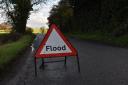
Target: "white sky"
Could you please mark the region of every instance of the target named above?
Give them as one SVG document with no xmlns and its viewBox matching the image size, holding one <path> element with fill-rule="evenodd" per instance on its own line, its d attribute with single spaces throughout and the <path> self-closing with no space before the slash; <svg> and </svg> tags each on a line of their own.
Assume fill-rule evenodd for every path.
<svg viewBox="0 0 128 85">
<path fill-rule="evenodd" d="M 48 0 L 47 4 L 41 5 L 43 6 L 37 7 L 40 9 L 38 11 L 34 12 L 32 12 L 28 20 L 27 25 L 27 26 L 35 28 L 45 27 L 49 27 L 47 25 L 48 20 L 47 22 L 47 18 L 49 15 L 49 13 L 53 5 L 55 5 L 61 0 Z M 1 18 L 0 16 L 0 23 L 4 22 L 5 20 L 6 19 L 2 16 Z"/>
</svg>

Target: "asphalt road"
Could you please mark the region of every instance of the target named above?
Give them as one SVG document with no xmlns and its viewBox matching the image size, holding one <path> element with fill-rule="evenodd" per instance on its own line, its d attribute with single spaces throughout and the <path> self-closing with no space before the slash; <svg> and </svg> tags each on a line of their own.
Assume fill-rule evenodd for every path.
<svg viewBox="0 0 128 85">
<path fill-rule="evenodd" d="M 128 85 L 128 49 L 124 48 L 114 47 L 106 45 L 103 45 L 95 43 L 85 41 L 77 39 L 70 38 L 71 43 L 77 48 L 79 54 L 80 62 L 81 72 L 79 75 L 77 68 L 76 57 L 68 57 L 67 60 L 67 69 L 64 68 L 64 62 L 50 63 L 45 64 L 45 70 L 41 69 L 40 68 L 41 61 L 39 58 L 37 62 L 38 66 L 37 67 L 38 75 L 39 76 L 35 77 L 34 72 L 34 64 L 33 55 L 34 53 L 30 51 L 27 52 L 27 57 L 24 62 L 21 63 L 24 64 L 20 67 L 19 68 L 18 73 L 7 82 L 6 83 L 5 85 Z M 62 58 L 53 58 L 51 59 L 45 59 L 45 61 L 58 60 L 64 59 Z"/>
</svg>

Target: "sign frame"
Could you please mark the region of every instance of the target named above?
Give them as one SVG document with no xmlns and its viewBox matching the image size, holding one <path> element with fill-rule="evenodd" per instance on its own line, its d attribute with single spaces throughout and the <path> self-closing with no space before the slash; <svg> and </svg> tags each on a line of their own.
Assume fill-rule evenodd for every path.
<svg viewBox="0 0 128 85">
<path fill-rule="evenodd" d="M 44 71 L 45 65 L 43 64 L 48 63 L 51 61 L 47 62 L 44 62 L 44 58 L 51 58 L 60 57 L 64 57 L 64 60 L 57 61 L 53 61 L 50 63 L 55 62 L 57 62 L 64 61 L 64 65 L 66 69 L 67 67 L 66 63 L 67 65 L 67 56 L 75 56 L 77 61 L 78 72 L 80 73 L 80 66 L 78 54 L 77 50 L 76 50 L 68 40 L 61 32 L 55 24 L 52 24 L 50 28 L 49 27 L 48 31 L 45 36 L 37 50 L 35 51 L 34 58 L 35 73 L 35 77 L 37 77 L 37 60 L 38 58 L 42 58 L 42 64 L 41 65 Z M 54 28 L 56 31 L 60 36 L 65 43 L 70 49 L 72 52 L 73 53 L 62 53 L 48 54 L 42 54 L 40 55 L 41 50 L 44 46 L 46 42 L 47 41 L 49 36 L 50 36 L 50 32 L 51 33 Z"/>
</svg>

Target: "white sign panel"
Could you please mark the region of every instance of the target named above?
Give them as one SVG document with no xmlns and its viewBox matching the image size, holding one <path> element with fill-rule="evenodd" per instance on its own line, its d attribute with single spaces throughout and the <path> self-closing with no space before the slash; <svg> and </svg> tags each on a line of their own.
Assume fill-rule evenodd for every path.
<svg viewBox="0 0 128 85">
<path fill-rule="evenodd" d="M 60 36 L 55 29 L 53 29 L 46 43 L 45 44 L 45 45 L 40 54 L 48 54 L 51 53 L 49 54 L 56 53 L 70 53 L 71 51 L 71 50 L 63 40 Z"/>
</svg>

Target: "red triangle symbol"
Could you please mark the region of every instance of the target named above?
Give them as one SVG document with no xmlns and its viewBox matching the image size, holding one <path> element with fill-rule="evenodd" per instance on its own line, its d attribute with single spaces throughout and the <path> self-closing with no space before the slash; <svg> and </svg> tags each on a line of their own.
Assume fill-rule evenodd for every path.
<svg viewBox="0 0 128 85">
<path fill-rule="evenodd" d="M 40 58 L 56 57 L 73 56 L 76 56 L 77 55 L 77 51 L 76 50 L 72 45 L 61 32 L 55 24 L 52 24 L 50 28 L 45 36 L 36 52 L 35 57 Z"/>
</svg>

